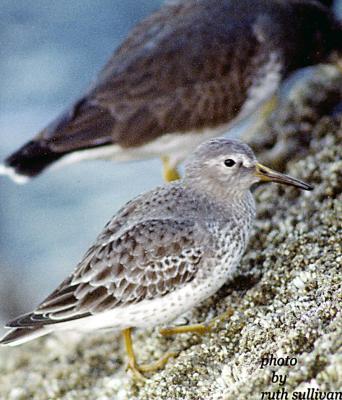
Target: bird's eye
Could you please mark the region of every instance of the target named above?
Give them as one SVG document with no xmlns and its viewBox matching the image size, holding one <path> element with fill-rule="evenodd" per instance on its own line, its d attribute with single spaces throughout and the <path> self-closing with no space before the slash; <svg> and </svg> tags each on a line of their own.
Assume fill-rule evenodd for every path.
<svg viewBox="0 0 342 400">
<path fill-rule="evenodd" d="M 232 167 L 237 163 L 232 159 L 226 159 L 224 162 L 225 166 L 228 167 Z"/>
</svg>

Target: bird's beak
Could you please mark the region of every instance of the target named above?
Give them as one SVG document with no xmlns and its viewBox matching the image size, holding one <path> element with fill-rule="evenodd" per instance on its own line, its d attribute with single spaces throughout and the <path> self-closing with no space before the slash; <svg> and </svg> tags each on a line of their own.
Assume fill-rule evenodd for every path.
<svg viewBox="0 0 342 400">
<path fill-rule="evenodd" d="M 313 190 L 313 187 L 299 180 L 286 175 L 275 171 L 262 165 L 257 163 L 255 167 L 255 175 L 262 181 L 275 182 L 296 187 L 302 189 L 310 191 Z"/>
</svg>

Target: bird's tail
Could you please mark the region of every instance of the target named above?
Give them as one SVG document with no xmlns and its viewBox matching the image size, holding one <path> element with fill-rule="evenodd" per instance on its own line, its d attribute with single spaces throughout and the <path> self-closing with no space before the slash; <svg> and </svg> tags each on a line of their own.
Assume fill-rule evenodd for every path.
<svg viewBox="0 0 342 400">
<path fill-rule="evenodd" d="M 112 143 L 112 132 L 115 122 L 115 120 L 109 111 L 90 103 L 84 98 L 77 102 L 54 120 L 41 132 L 34 138 L 19 149 L 5 160 L 4 165 L 0 165 L 0 175 L 7 175 L 15 181 L 19 183 L 23 183 L 29 179 L 38 175 L 49 166 L 70 153 L 101 147 Z"/>
<path fill-rule="evenodd" d="M 38 141 L 32 140 L 8 157 L 5 161 L 4 165 L 0 165 L 0 175 L 7 175 L 17 183 L 24 183 L 29 179 L 37 175 L 52 163 L 56 161 L 64 155 L 63 153 L 57 153 L 52 151 L 42 140 Z"/>
<path fill-rule="evenodd" d="M 27 342 L 48 334 L 52 331 L 46 327 L 42 325 L 41 326 L 24 328 L 16 328 L 12 329 L 7 333 L 0 339 L 0 345 L 7 346 L 16 346 Z"/>
</svg>

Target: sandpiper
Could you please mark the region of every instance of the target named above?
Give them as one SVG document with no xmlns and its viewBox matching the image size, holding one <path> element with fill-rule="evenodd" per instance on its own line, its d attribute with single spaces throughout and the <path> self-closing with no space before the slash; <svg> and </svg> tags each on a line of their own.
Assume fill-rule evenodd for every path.
<svg viewBox="0 0 342 400">
<path fill-rule="evenodd" d="M 119 161 L 157 157 L 162 157 L 164 168 L 164 177 L 168 181 L 178 178 L 177 165 L 204 140 L 221 135 L 233 124 L 252 113 L 274 94 L 281 81 L 298 68 L 326 61 L 342 49 L 342 27 L 329 8 L 314 0 L 176 0 L 167 3 L 159 10 L 136 26 L 117 50 L 88 91 L 61 115 L 21 148 L 6 159 L 0 173 L 8 175 L 20 182 L 37 175 L 52 164 L 67 164 L 86 159 L 110 159 Z"/>
<path fill-rule="evenodd" d="M 12 330 L 3 337 L 0 343 L 4 345 L 17 345 L 54 331 L 73 329 L 88 330 L 111 328 L 123 330 L 130 367 L 137 373 L 150 371 L 165 364 L 168 354 L 156 363 L 146 366 L 139 366 L 134 355 L 130 329 L 151 327 L 169 323 L 215 293 L 235 272 L 246 247 L 255 215 L 255 206 L 250 187 L 258 181 L 271 181 L 293 186 L 306 190 L 312 190 L 311 186 L 294 178 L 276 172 L 258 163 L 250 147 L 239 141 L 219 138 L 202 143 L 187 163 L 184 178 L 157 188 L 139 196 L 125 205 L 109 222 L 72 274 L 32 312 L 19 317 L 7 324 Z M 191 325 L 160 330 L 163 335 L 186 332 L 206 332 L 207 326 Z"/>
</svg>

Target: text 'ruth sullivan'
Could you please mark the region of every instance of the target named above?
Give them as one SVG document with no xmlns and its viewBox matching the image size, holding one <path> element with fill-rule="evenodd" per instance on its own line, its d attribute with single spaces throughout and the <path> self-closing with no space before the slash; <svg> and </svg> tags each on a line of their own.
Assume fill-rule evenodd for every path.
<svg viewBox="0 0 342 400">
<path fill-rule="evenodd" d="M 279 371 L 272 370 L 271 379 L 271 384 L 277 384 L 280 386 L 278 390 L 268 391 L 261 392 L 260 400 L 342 400 L 342 392 L 326 391 L 322 391 L 318 388 L 306 388 L 305 390 L 299 391 L 288 392 L 285 387 L 287 378 L 287 374 L 282 373 L 282 374 L 276 373 Z M 286 357 L 276 357 L 271 354 L 262 358 L 260 364 L 260 369 L 263 369 L 267 367 L 284 367 L 293 368 L 297 365 L 298 361 L 296 357 L 284 356 Z"/>
</svg>

